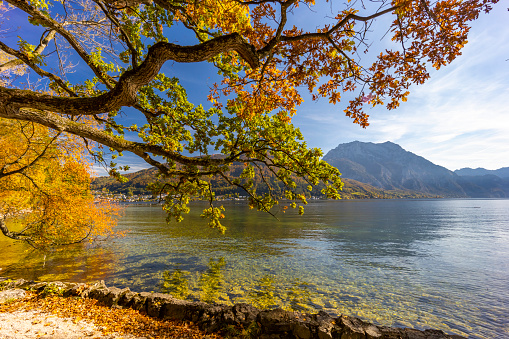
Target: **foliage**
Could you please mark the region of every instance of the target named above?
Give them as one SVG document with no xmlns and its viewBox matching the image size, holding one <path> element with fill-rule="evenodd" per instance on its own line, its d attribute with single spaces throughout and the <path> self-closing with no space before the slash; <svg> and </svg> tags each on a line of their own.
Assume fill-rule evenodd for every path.
<svg viewBox="0 0 509 339">
<path fill-rule="evenodd" d="M 110 177 L 96 177 L 92 179 L 91 188 L 96 191 L 111 195 L 118 194 L 126 194 L 130 191 L 138 195 L 149 195 L 153 193 L 146 187 L 152 182 L 158 181 L 158 170 L 155 168 L 151 168 L 124 175 L 128 180 L 124 182 L 120 182 Z M 408 198 L 433 198 L 437 197 L 425 193 L 408 190 L 382 190 L 368 184 L 359 182 L 355 180 L 342 178 L 342 181 L 344 185 L 339 193 L 342 199 L 370 199 L 374 198 L 383 199 Z M 217 199 L 223 199 L 234 198 L 240 196 L 245 196 L 245 192 L 237 186 L 230 185 L 224 179 L 212 180 L 211 181 L 213 191 Z M 260 176 L 254 177 L 253 182 L 254 188 L 261 193 L 269 193 L 269 185 L 275 193 L 283 194 L 284 188 L 274 175 L 265 169 L 263 173 L 265 180 L 264 182 Z M 305 194 L 308 199 L 310 196 L 323 198 L 324 197 L 320 191 L 315 189 L 310 192 L 307 188 L 307 182 L 294 176 L 297 187 L 296 192 Z M 244 167 L 242 163 L 234 163 L 229 167 L 229 171 L 224 173 L 231 181 L 241 172 Z"/>
<path fill-rule="evenodd" d="M 112 234 L 118 208 L 111 204 L 97 204 L 90 192 L 90 167 L 84 158 L 83 147 L 75 137 L 66 138 L 52 132 L 45 127 L 28 122 L 0 119 L 0 227 L 4 235 L 19 240 L 23 240 L 35 247 L 53 246 L 78 242 Z"/>
<path fill-rule="evenodd" d="M 290 121 L 307 90 L 316 101 L 321 97 L 336 105 L 346 93 L 352 97 L 345 110 L 346 115 L 365 128 L 369 124 L 365 108 L 385 104 L 388 109 L 394 109 L 408 98 L 410 84 L 421 84 L 429 78 L 429 68 L 438 69 L 454 60 L 466 43 L 470 23 L 482 12 L 489 12 L 496 0 L 438 0 L 349 1 L 345 3 L 317 3 L 313 0 L 210 0 L 198 1 L 176 0 L 81 0 L 76 2 L 45 0 L 5 0 L 21 18 L 20 11 L 27 17 L 29 29 L 15 42 L 4 39 L 0 43 L 0 49 L 14 59 L 17 67 L 26 67 L 39 82 L 33 86 L 28 75 L 17 77 L 0 88 L 0 118 L 34 122 L 54 130 L 78 136 L 105 146 L 93 155 L 108 167 L 112 176 L 124 181 L 115 162 L 108 163 L 107 150 L 115 157 L 129 151 L 160 170 L 163 182 L 152 187 L 167 195 L 164 209 L 179 222 L 189 210 L 188 203 L 195 199 L 207 199 L 211 206 L 202 215 L 210 219 L 209 225 L 223 229 L 223 212 L 215 205 L 214 180 L 220 179 L 245 191 L 253 208 L 267 212 L 283 198 L 291 200 L 290 206 L 302 213 L 307 197 L 297 190 L 296 177 L 303 178 L 311 190 L 319 184 L 321 193 L 330 198 L 338 199 L 342 183 L 337 170 L 321 160 L 321 150 L 308 148 L 299 130 Z M 175 64 L 208 62 L 218 73 L 219 80 L 211 86 L 207 106 L 191 104 L 179 79 L 167 75 L 168 60 Z M 391 16 L 387 37 L 393 41 L 379 51 L 369 41 L 372 21 L 383 16 Z M 293 26 L 299 16 L 320 13 L 322 7 L 331 8 L 332 19 L 316 29 L 307 29 L 305 21 Z M 283 194 L 273 188 L 264 175 L 265 168 L 279 181 Z M 245 165 L 234 179 L 225 174 L 235 162 Z M 262 180 L 268 189 L 261 192 L 254 183 L 255 179 Z M 40 41 L 32 41 L 35 32 L 41 35 Z M 3 28 L 18 26 L 8 21 Z"/>
<path fill-rule="evenodd" d="M 154 319 L 132 309 L 116 309 L 99 305 L 97 300 L 77 298 L 63 298 L 53 294 L 42 298 L 36 294 L 30 293 L 27 298 L 15 300 L 7 304 L 0 304 L 0 312 L 9 312 L 38 311 L 32 321 L 33 325 L 45 320 L 42 315 L 49 313 L 60 318 L 69 319 L 72 323 L 77 324 L 83 320 L 94 324 L 101 333 L 95 334 L 106 337 L 129 336 L 157 338 L 221 338 L 216 334 L 206 334 L 195 325 L 186 322 Z M 82 336 L 90 335 L 83 331 Z"/>
</svg>

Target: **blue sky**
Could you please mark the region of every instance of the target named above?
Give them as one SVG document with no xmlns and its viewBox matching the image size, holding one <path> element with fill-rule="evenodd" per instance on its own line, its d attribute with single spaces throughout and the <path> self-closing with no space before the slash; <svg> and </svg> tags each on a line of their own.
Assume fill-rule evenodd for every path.
<svg viewBox="0 0 509 339">
<path fill-rule="evenodd" d="M 325 153 L 339 144 L 357 140 L 374 143 L 389 141 L 397 143 L 405 149 L 451 170 L 465 167 L 495 169 L 509 166 L 509 24 L 508 4 L 501 1 L 489 15 L 482 15 L 473 24 L 468 44 L 463 50 L 463 55 L 457 58 L 452 64 L 432 73 L 431 78 L 424 85 L 411 87 L 408 101 L 395 110 L 387 111 L 384 107 L 366 108 L 370 118 L 370 126 L 364 129 L 352 123 L 351 119 L 344 116 L 343 110 L 348 104 L 348 98 L 336 105 L 329 104 L 327 99 L 316 101 L 308 99 L 299 108 L 293 122 L 303 133 L 309 147 L 320 147 Z M 192 102 L 207 104 L 208 88 L 218 79 L 206 63 L 194 64 L 178 64 L 167 62 L 162 70 L 169 76 L 177 76 L 186 89 Z M 291 19 L 307 25 L 323 26 L 324 14 L 308 12 L 303 14 L 298 13 Z M 149 166 L 140 159 L 127 154 L 117 162 L 121 164 L 131 164 L 132 172 Z M 26 29 L 25 16 L 10 12 L 12 21 L 21 23 L 20 27 L 6 36 L 13 40 Z M 386 28 L 384 18 L 371 27 L 375 34 L 384 35 Z M 388 39 L 379 42 L 376 36 L 373 40 L 375 49 L 384 47 Z M 97 175 L 105 175 L 104 170 L 97 168 Z M 188 38 L 178 43 L 193 43 Z M 38 40 L 38 34 L 33 34 L 34 39 Z M 79 76 L 79 66 L 78 72 L 70 77 Z"/>
<path fill-rule="evenodd" d="M 465 167 L 495 169 L 509 166 L 509 24 L 509 14 L 506 4 L 500 2 L 489 15 L 482 15 L 473 25 L 470 35 L 469 42 L 463 50 L 463 54 L 447 66 L 431 73 L 431 79 L 423 85 L 411 87 L 408 101 L 395 110 L 389 111 L 382 107 L 367 109 L 370 119 L 370 126 L 365 129 L 351 123 L 349 118 L 344 117 L 342 111 L 346 103 L 333 106 L 324 100 L 319 102 L 306 102 L 300 107 L 298 115 L 294 120 L 294 124 L 300 127 L 310 146 L 322 148 L 325 153 L 339 144 L 356 140 L 375 143 L 389 141 L 397 143 L 405 149 L 451 170 Z"/>
<path fill-rule="evenodd" d="M 324 99 L 318 101 L 306 100 L 299 108 L 292 122 L 302 131 L 309 146 L 321 148 L 326 153 L 340 144 L 356 140 L 375 143 L 391 141 L 400 145 L 405 149 L 451 170 L 465 167 L 495 169 L 509 166 L 509 24 L 509 12 L 504 4 L 499 3 L 490 14 L 481 16 L 473 25 L 468 43 L 460 56 L 452 64 L 432 72 L 430 80 L 423 85 L 411 87 L 408 101 L 395 110 L 388 111 L 383 107 L 367 108 L 370 118 L 370 126 L 364 130 L 344 115 L 343 110 L 348 104 L 347 99 L 334 106 Z M 166 74 L 176 74 L 186 88 L 192 101 L 198 103 L 206 103 L 207 88 L 214 83 L 214 75 L 204 79 L 205 65 L 189 65 L 181 64 L 176 67 L 167 66 Z M 142 162 L 128 157 L 126 161 L 133 161 L 132 171 L 148 167 Z"/>
</svg>

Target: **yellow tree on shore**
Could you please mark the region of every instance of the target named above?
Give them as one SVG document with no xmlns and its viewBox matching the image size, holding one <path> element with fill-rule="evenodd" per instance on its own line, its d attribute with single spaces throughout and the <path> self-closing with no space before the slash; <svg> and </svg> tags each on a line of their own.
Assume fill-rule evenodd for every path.
<svg viewBox="0 0 509 339">
<path fill-rule="evenodd" d="M 113 234 L 119 208 L 106 202 L 96 203 L 90 191 L 91 169 L 90 162 L 87 158 L 87 145 L 78 137 L 57 132 L 32 122 L 0 119 L 0 231 L 9 238 L 24 241 L 35 247 L 55 246 L 75 243 Z M 2 67 L 3 85 L 7 84 L 12 77 L 24 75 L 25 69 L 4 53 L 0 53 L 0 63 Z"/>
<path fill-rule="evenodd" d="M 99 236 L 106 236 L 114 233 L 115 219 L 118 209 L 113 205 L 95 202 L 90 190 L 90 166 L 84 157 L 83 146 L 76 140 L 64 138 L 60 135 L 49 132 L 47 128 L 28 122 L 20 122 L 0 119 L 0 229 L 4 235 L 16 240 L 23 240 L 35 247 L 55 246 L 80 242 L 94 239 Z"/>
</svg>

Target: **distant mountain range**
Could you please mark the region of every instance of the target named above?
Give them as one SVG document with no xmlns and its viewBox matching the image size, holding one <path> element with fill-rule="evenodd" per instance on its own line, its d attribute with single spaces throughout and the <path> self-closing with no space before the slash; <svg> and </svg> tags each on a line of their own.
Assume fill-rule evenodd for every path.
<svg viewBox="0 0 509 339">
<path fill-rule="evenodd" d="M 123 175 L 129 180 L 126 182 L 120 182 L 113 178 L 108 176 L 99 177 L 92 179 L 92 190 L 106 193 L 130 195 L 144 195 L 152 193 L 147 190 L 147 185 L 157 179 L 158 170 L 154 167 Z M 401 198 L 429 198 L 434 197 L 427 194 L 404 189 L 384 190 L 374 187 L 368 184 L 362 183 L 355 180 L 343 178 L 344 186 L 341 195 L 343 199 L 359 199 L 382 198 L 388 199 Z M 216 181 L 213 186 L 217 196 L 224 195 L 246 195 L 240 188 L 225 186 Z M 260 192 L 265 191 L 267 186 L 258 180 L 254 182 Z M 231 168 L 230 175 L 238 175 L 240 171 L 235 163 Z M 269 175 L 265 174 L 266 179 L 271 182 L 272 187 L 278 187 L 274 180 Z M 302 181 L 301 192 L 308 192 L 303 188 L 308 185 Z M 319 196 L 320 187 L 314 191 L 314 196 Z"/>
<path fill-rule="evenodd" d="M 457 170 L 454 171 L 457 175 L 462 176 L 475 176 L 494 175 L 500 177 L 500 178 L 509 179 L 509 167 L 505 167 L 497 170 L 489 170 L 482 168 L 478 168 L 474 169 L 470 168 L 464 168 Z"/>
<path fill-rule="evenodd" d="M 389 142 L 375 144 L 356 141 L 340 145 L 326 154 L 323 159 L 340 170 L 345 185 L 341 196 L 346 199 L 359 198 L 408 198 L 449 197 L 502 198 L 509 197 L 509 167 L 493 171 L 480 168 L 475 169 L 465 168 L 453 172 L 441 166 L 436 165 L 422 157 L 407 151 L 397 144 Z M 112 178 L 106 177 L 95 178 L 92 183 L 92 189 L 120 193 L 147 194 L 146 185 L 157 178 L 157 170 L 153 168 L 124 175 L 130 180 L 125 183 L 121 183 Z M 227 186 L 218 181 L 214 183 L 217 188 L 216 195 L 242 194 L 238 189 Z M 230 172 L 233 176 L 244 167 L 233 163 Z M 265 188 L 263 182 L 255 183 L 262 192 Z M 273 187 L 278 185 L 274 183 Z"/>
<path fill-rule="evenodd" d="M 398 145 L 391 142 L 380 143 L 378 144 L 355 141 L 341 145 L 330 151 L 324 156 L 324 160 L 339 169 L 343 177 L 366 183 L 383 190 L 392 189 L 410 190 L 432 195 L 438 195 L 444 197 L 473 197 L 492 198 L 509 197 L 509 176 L 504 176 L 509 173 L 509 168 L 503 168 L 496 171 L 491 171 L 483 169 L 464 169 L 453 172 L 441 166 L 436 165 L 422 157 L 406 151 Z"/>
</svg>

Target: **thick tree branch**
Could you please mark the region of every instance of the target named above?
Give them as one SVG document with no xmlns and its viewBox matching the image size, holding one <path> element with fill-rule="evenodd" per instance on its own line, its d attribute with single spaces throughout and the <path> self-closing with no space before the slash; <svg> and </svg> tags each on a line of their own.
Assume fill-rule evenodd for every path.
<svg viewBox="0 0 509 339">
<path fill-rule="evenodd" d="M 159 72 L 165 62 L 171 60 L 182 63 L 191 63 L 205 61 L 218 54 L 234 50 L 242 56 L 253 68 L 258 67 L 259 62 L 253 46 L 248 43 L 238 33 L 219 37 L 194 46 L 181 46 L 170 43 L 160 42 L 150 47 L 146 58 L 138 68 L 125 72 L 121 77 L 117 85 L 110 91 L 97 97 L 85 98 L 78 98 L 60 97 L 24 90 L 0 88 L 0 104 L 10 111 L 15 111 L 24 108 L 45 110 L 58 113 L 72 115 L 92 115 L 115 111 L 124 106 L 132 106 L 136 104 L 137 93 L 140 88 L 148 84 Z"/>
<path fill-rule="evenodd" d="M 185 165 L 198 166 L 223 165 L 232 162 L 233 158 L 229 157 L 222 159 L 216 159 L 201 157 L 188 157 L 166 149 L 158 145 L 154 145 L 131 141 L 125 139 L 97 129 L 87 124 L 76 122 L 56 114 L 39 111 L 21 110 L 13 111 L 0 107 L 0 117 L 34 122 L 61 132 L 65 132 L 92 140 L 104 145 L 112 148 L 119 152 L 128 151 L 133 153 L 139 156 L 153 166 L 158 166 L 149 156 L 150 153 L 156 156 L 163 156 Z"/>
<path fill-rule="evenodd" d="M 26 241 L 30 244 L 31 244 L 30 239 L 29 237 L 21 235 L 21 234 L 17 232 L 13 232 L 9 230 L 5 223 L 5 216 L 0 216 L 0 230 L 4 236 L 5 236 L 14 240 Z"/>
<path fill-rule="evenodd" d="M 277 29 L 275 35 L 260 52 L 260 55 L 265 55 L 274 49 L 275 46 L 281 41 L 282 33 L 287 22 L 287 11 L 289 7 L 297 2 L 296 0 L 288 0 L 288 1 L 281 3 L 281 10 L 280 8 L 281 14 L 280 21 Z"/>
</svg>

